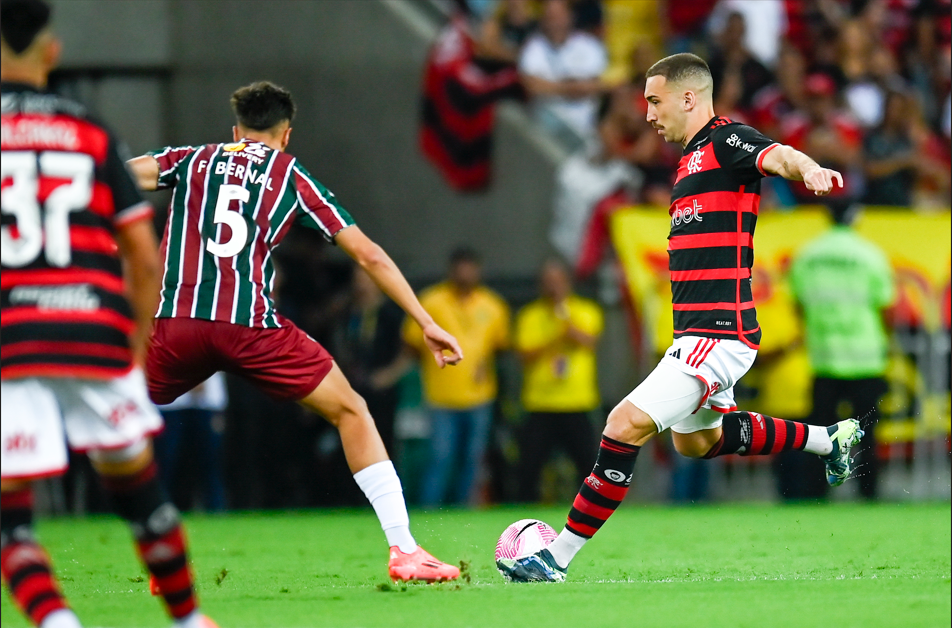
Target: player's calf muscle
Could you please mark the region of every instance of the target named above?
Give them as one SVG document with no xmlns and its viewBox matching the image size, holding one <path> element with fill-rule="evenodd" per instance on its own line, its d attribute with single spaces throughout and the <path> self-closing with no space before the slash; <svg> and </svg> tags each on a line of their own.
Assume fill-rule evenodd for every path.
<svg viewBox="0 0 952 628">
<path fill-rule="evenodd" d="M 720 428 L 709 430 L 705 430 L 687 434 L 682 434 L 672 431 L 672 437 L 675 448 L 681 455 L 693 458 L 702 458 L 706 456 L 717 443 L 720 437 L 721 432 Z"/>
</svg>

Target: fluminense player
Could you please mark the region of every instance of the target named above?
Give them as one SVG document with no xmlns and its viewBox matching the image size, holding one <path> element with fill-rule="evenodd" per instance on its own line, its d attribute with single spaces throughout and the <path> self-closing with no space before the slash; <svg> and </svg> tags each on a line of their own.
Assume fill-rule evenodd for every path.
<svg viewBox="0 0 952 628">
<path fill-rule="evenodd" d="M 214 625 L 198 611 L 179 514 L 160 487 L 149 436 L 161 428 L 161 417 L 148 398 L 142 370 L 158 292 L 161 266 L 149 205 L 143 201 L 120 156 L 116 139 L 77 103 L 44 92 L 49 74 L 59 57 L 60 45 L 48 26 L 50 9 L 42 0 L 2 0 L 0 71 L 2 82 L 2 356 L 0 364 L 2 498 L 0 504 L 0 568 L 14 603 L 41 628 L 75 628 L 80 625 L 57 586 L 48 556 L 32 537 L 32 480 L 65 472 L 68 462 L 66 446 L 87 453 L 117 511 L 131 526 L 140 558 L 161 587 L 167 609 L 180 628 L 208 628 Z M 129 271 L 124 283 L 123 266 Z"/>
<path fill-rule="evenodd" d="M 764 455 L 797 448 L 823 457 L 829 482 L 833 487 L 842 484 L 852 472 L 850 450 L 864 435 L 857 420 L 848 419 L 828 428 L 778 419 L 752 412 L 737 412 L 732 388 L 754 363 L 761 336 L 751 291 L 754 231 L 760 200 L 761 179 L 772 174 L 803 183 L 818 196 L 829 194 L 835 182 L 842 186 L 841 173 L 821 167 L 802 152 L 769 140 L 753 128 L 714 115 L 711 74 L 706 62 L 694 55 L 682 53 L 658 61 L 646 74 L 647 119 L 665 139 L 684 148 L 670 205 L 671 225 L 668 247 L 674 314 L 674 342 L 652 373 L 610 412 L 592 473 L 582 484 L 561 534 L 550 546 L 531 556 L 498 562 L 498 567 L 513 581 L 563 581 L 573 558 L 619 506 L 628 491 L 638 451 L 652 437 L 670 427 L 676 451 L 688 457 L 707 458 L 731 454 Z M 720 412 L 711 419 L 695 413 L 702 407 Z"/>
<path fill-rule="evenodd" d="M 423 308 L 400 271 L 383 249 L 363 234 L 332 193 L 311 176 L 298 160 L 286 152 L 296 107 L 289 91 L 265 81 L 238 88 L 230 100 L 238 121 L 233 129 L 234 142 L 167 148 L 128 162 L 143 190 L 174 188 L 170 211 L 161 246 L 164 266 L 160 301 L 147 363 L 148 390 L 154 403 L 167 404 L 220 370 L 244 377 L 277 400 L 293 400 L 324 417 L 339 430 L 346 459 L 356 481 L 373 506 L 390 546 L 389 574 L 395 580 L 438 581 L 456 579 L 460 570 L 437 560 L 419 547 L 411 534 L 401 484 L 363 399 L 356 393 L 325 349 L 274 309 L 272 293 L 275 272 L 271 254 L 294 223 L 320 231 L 327 240 L 343 248 L 422 329 L 425 342 L 440 367 L 457 363 L 463 356 L 456 339 L 438 326 Z"/>
</svg>

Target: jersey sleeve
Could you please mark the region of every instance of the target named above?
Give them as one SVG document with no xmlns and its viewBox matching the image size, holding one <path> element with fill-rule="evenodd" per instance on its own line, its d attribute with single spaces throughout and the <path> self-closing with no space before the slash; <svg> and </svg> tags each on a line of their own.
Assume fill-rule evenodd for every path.
<svg viewBox="0 0 952 628">
<path fill-rule="evenodd" d="M 177 167 L 190 155 L 196 151 L 199 147 L 187 146 L 179 147 L 166 147 L 160 150 L 147 153 L 155 158 L 159 166 L 159 175 L 157 185 L 157 189 L 166 189 L 174 186 L 177 180 Z"/>
<path fill-rule="evenodd" d="M 333 242 L 334 236 L 343 229 L 355 224 L 353 218 L 339 203 L 333 193 L 315 179 L 299 164 L 295 163 L 293 167 L 293 178 L 299 205 L 297 221 L 305 226 L 321 231 L 329 242 Z"/>
<path fill-rule="evenodd" d="M 743 180 L 753 180 L 770 175 L 762 169 L 763 160 L 766 155 L 780 144 L 768 138 L 755 129 L 746 125 L 738 124 L 731 124 L 716 130 L 713 139 L 715 154 L 722 167 L 732 170 Z"/>
<path fill-rule="evenodd" d="M 128 152 L 125 146 L 110 136 L 106 157 L 102 171 L 103 182 L 108 186 L 112 195 L 114 211 L 113 220 L 115 226 L 120 227 L 144 219 L 151 218 L 153 213 L 151 204 L 144 200 L 125 163 Z"/>
</svg>

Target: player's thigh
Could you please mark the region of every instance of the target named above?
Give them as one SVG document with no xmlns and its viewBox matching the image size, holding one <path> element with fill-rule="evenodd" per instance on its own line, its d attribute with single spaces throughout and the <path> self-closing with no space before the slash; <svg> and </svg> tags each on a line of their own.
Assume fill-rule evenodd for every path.
<svg viewBox="0 0 952 628">
<path fill-rule="evenodd" d="M 0 474 L 3 478 L 5 490 L 12 490 L 19 481 L 60 474 L 66 470 L 68 463 L 63 423 L 60 407 L 53 391 L 38 378 L 3 380 L 0 384 L 0 412 L 2 416 L 0 423 Z"/>
<path fill-rule="evenodd" d="M 105 380 L 83 379 L 67 379 L 47 380 L 56 395 L 63 413 L 67 439 L 70 447 L 77 451 L 108 450 L 122 450 L 149 438 L 162 429 L 162 417 L 149 399 L 144 375 L 140 369 L 135 368 L 123 376 Z"/>
<path fill-rule="evenodd" d="M 652 421 L 659 433 L 682 421 L 698 408 L 702 402 L 707 391 L 703 383 L 698 379 L 664 362 L 658 364 L 645 380 L 628 395 L 622 403 L 628 402 Z M 611 414 L 615 414 L 620 409 L 616 408 Z"/>
<path fill-rule="evenodd" d="M 369 417 L 369 412 L 365 401 L 353 388 L 340 369 L 335 361 L 328 372 L 314 390 L 299 401 L 303 406 L 321 415 L 332 424 L 336 426 L 346 417 L 350 416 Z"/>
</svg>

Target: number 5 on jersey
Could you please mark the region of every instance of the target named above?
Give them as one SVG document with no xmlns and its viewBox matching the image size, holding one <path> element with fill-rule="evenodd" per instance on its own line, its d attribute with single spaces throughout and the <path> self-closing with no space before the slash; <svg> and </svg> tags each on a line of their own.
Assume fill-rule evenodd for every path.
<svg viewBox="0 0 952 628">
<path fill-rule="evenodd" d="M 212 254 L 218 257 L 232 257 L 240 253 L 246 244 L 248 233 L 248 227 L 241 213 L 239 204 L 239 211 L 235 212 L 230 211 L 229 207 L 232 200 L 237 200 L 241 203 L 247 202 L 250 197 L 250 192 L 242 186 L 230 184 L 225 184 L 220 186 L 213 218 L 214 224 L 225 224 L 231 228 L 231 237 L 225 242 L 220 243 L 209 237 L 206 242 L 206 249 Z"/>
</svg>

